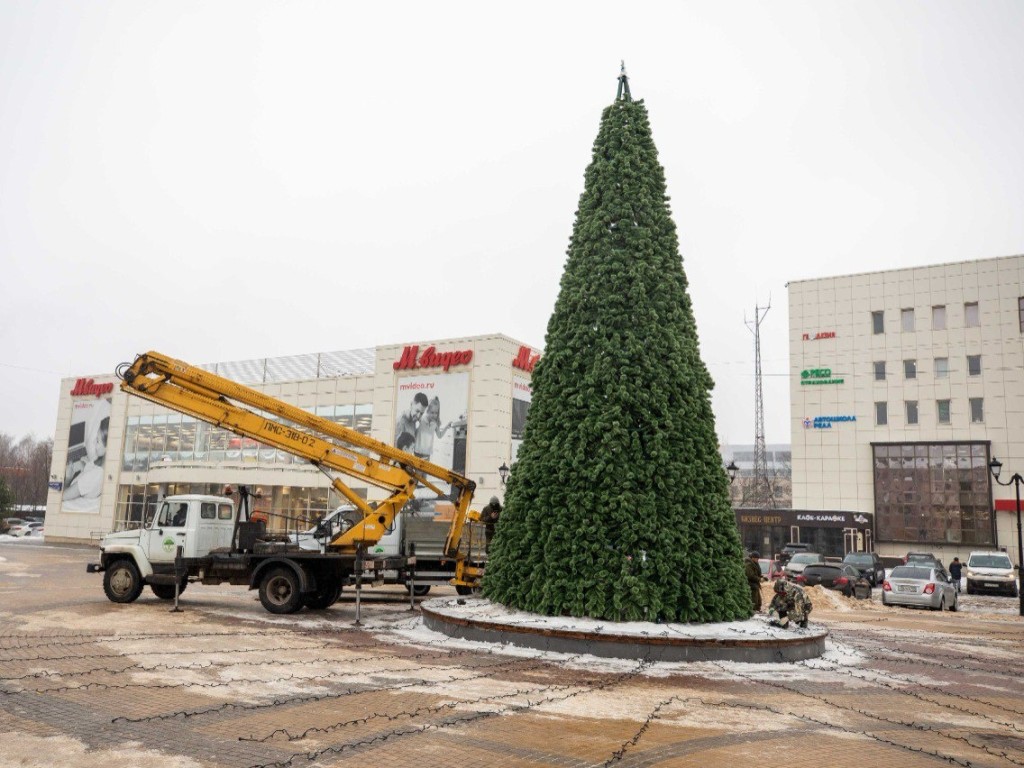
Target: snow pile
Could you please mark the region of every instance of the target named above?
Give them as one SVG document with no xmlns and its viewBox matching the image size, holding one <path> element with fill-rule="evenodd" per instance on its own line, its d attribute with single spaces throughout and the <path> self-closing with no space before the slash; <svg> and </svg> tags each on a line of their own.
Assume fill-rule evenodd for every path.
<svg viewBox="0 0 1024 768">
<path fill-rule="evenodd" d="M 548 616 L 526 612 L 504 606 L 481 597 L 473 598 L 436 598 L 425 603 L 425 608 L 448 617 L 476 622 L 501 624 L 513 629 L 520 627 L 535 630 L 547 630 L 568 633 L 576 632 L 601 636 L 621 636 L 706 640 L 770 639 L 821 634 L 819 629 L 782 628 L 768 625 L 765 614 L 758 614 L 747 620 L 704 624 L 683 623 L 613 622 L 582 617 L 560 616 Z"/>
</svg>

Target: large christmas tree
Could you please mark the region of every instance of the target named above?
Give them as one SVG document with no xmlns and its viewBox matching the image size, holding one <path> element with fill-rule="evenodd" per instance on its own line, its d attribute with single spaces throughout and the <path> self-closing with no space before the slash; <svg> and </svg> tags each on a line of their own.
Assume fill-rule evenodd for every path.
<svg viewBox="0 0 1024 768">
<path fill-rule="evenodd" d="M 548 326 L 544 355 L 533 373 L 531 413 L 506 496 L 506 504 L 491 549 L 483 587 L 486 597 L 508 606 L 539 613 L 625 620 L 712 622 L 749 618 L 752 608 L 742 564 L 742 551 L 718 446 L 710 397 L 713 383 L 700 357 L 698 337 L 665 183 L 643 101 L 632 101 L 624 71 L 615 102 L 604 110 L 579 205 L 557 303 Z"/>
</svg>

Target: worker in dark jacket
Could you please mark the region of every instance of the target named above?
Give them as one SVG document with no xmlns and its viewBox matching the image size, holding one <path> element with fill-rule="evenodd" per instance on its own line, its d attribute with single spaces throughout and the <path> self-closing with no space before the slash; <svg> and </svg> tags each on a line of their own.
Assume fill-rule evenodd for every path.
<svg viewBox="0 0 1024 768">
<path fill-rule="evenodd" d="M 486 546 L 488 550 L 495 531 L 495 527 L 498 522 L 502 508 L 498 498 L 492 497 L 487 505 L 481 509 L 479 518 L 485 525 Z"/>
<path fill-rule="evenodd" d="M 961 590 L 962 564 L 957 556 L 953 560 L 949 566 L 949 573 L 954 582 L 956 590 L 959 594 Z"/>
<path fill-rule="evenodd" d="M 755 612 L 761 611 L 762 603 L 761 586 L 762 576 L 759 563 L 759 553 L 755 551 L 750 553 L 749 557 L 745 562 L 745 574 L 750 589 L 751 599 Z"/>
</svg>

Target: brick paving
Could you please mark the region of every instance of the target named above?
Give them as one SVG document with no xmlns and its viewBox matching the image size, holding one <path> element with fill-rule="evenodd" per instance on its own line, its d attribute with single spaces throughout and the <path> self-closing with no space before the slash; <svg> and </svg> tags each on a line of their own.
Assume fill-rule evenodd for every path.
<svg viewBox="0 0 1024 768">
<path fill-rule="evenodd" d="M 788 766 L 883 765 L 1024 766 L 1024 622 L 1013 614 L 1014 600 L 964 598 L 962 612 L 938 614 L 869 604 L 817 605 L 811 619 L 830 629 L 829 652 L 821 659 L 777 666 L 713 663 L 647 665 L 464 643 L 427 632 L 398 589 L 376 591 L 364 601 L 363 626 L 354 626 L 355 606 L 348 597 L 327 611 L 273 618 L 244 588 L 190 586 L 183 595 L 184 613 L 174 614 L 148 591 L 132 606 L 113 605 L 103 596 L 100 577 L 83 572 L 93 550 L 0 542 L 0 767 L 23 766 L 138 764 L 156 768 L 363 765 L 429 766 L 708 766 L 750 763 Z"/>
</svg>

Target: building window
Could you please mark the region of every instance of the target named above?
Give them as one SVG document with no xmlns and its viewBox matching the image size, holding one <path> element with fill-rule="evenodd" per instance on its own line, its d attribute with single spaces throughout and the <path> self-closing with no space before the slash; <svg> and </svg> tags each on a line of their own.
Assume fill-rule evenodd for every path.
<svg viewBox="0 0 1024 768">
<path fill-rule="evenodd" d="M 949 373 L 948 358 L 943 357 L 941 358 L 934 358 L 934 364 L 935 378 L 947 378 Z"/>
<path fill-rule="evenodd" d="M 901 310 L 901 327 L 904 332 L 912 332 L 915 330 L 914 315 L 914 308 L 905 308 Z"/>
<path fill-rule="evenodd" d="M 990 498 L 990 479 L 987 468 L 988 452 L 985 443 L 964 442 L 960 443 L 876 443 L 872 445 L 875 488 L 875 519 L 878 541 L 920 544 L 991 546 L 995 540 Z"/>
<path fill-rule="evenodd" d="M 905 379 L 916 379 L 916 375 L 917 371 L 916 366 L 916 360 L 903 360 L 904 368 L 904 373 Z"/>
<path fill-rule="evenodd" d="M 943 305 L 937 305 L 932 307 L 932 330 L 942 330 L 946 329 L 946 307 Z"/>
<path fill-rule="evenodd" d="M 964 304 L 965 327 L 976 327 L 980 326 L 980 318 L 978 302 L 968 302 Z"/>
<path fill-rule="evenodd" d="M 981 355 L 968 355 L 967 357 L 968 375 L 971 376 L 981 376 Z"/>
<path fill-rule="evenodd" d="M 875 402 L 875 417 L 876 425 L 882 426 L 887 424 L 887 402 Z"/>
<path fill-rule="evenodd" d="M 872 330 L 875 335 L 884 333 L 884 311 L 874 311 L 871 313 L 872 323 Z"/>
<path fill-rule="evenodd" d="M 909 425 L 918 425 L 918 401 L 905 401 L 906 419 L 906 423 Z"/>
<path fill-rule="evenodd" d="M 1021 333 L 1024 333 L 1024 297 L 1020 297 L 1018 300 L 1019 326 Z"/>
<path fill-rule="evenodd" d="M 874 369 L 874 377 L 875 381 L 884 381 L 886 377 L 886 361 L 876 361 L 873 363 Z"/>
<path fill-rule="evenodd" d="M 948 399 L 936 400 L 937 413 L 938 424 L 950 424 L 950 400 Z"/>
<path fill-rule="evenodd" d="M 984 413 L 983 398 L 969 398 L 971 417 L 972 423 L 984 423 Z"/>
</svg>

